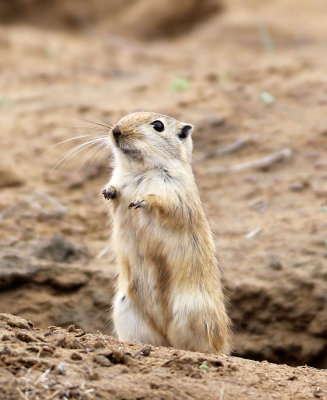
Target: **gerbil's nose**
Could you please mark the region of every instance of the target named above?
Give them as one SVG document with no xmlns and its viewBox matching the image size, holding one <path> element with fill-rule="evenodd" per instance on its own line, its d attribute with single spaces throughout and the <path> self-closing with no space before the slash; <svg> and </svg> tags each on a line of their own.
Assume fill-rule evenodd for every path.
<svg viewBox="0 0 327 400">
<path fill-rule="evenodd" d="M 121 135 L 122 134 L 120 129 L 119 126 L 117 126 L 113 128 L 112 132 L 115 139 L 117 141 Z"/>
</svg>

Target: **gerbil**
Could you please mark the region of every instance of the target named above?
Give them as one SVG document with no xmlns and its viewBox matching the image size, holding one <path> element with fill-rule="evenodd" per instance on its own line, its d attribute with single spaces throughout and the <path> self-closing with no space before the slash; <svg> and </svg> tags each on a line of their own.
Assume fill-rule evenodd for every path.
<svg viewBox="0 0 327 400">
<path fill-rule="evenodd" d="M 229 319 L 226 313 L 225 302 L 222 289 L 220 271 L 216 261 L 213 237 L 201 203 L 191 167 L 192 139 L 193 126 L 163 115 L 149 112 L 137 112 L 123 117 L 109 134 L 114 153 L 115 165 L 111 180 L 102 192 L 105 198 L 112 200 L 113 242 L 119 265 L 118 287 L 114 303 L 113 319 L 118 338 L 123 341 L 136 341 L 161 346 L 171 346 L 182 349 L 214 353 L 227 352 L 229 347 Z"/>
</svg>

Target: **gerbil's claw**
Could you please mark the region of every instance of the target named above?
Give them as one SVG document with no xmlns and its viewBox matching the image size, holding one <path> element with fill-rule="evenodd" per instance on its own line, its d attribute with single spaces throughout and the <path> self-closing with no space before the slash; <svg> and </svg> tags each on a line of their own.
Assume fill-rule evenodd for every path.
<svg viewBox="0 0 327 400">
<path fill-rule="evenodd" d="M 115 199 L 117 196 L 117 191 L 114 187 L 110 186 L 111 187 L 103 188 L 102 190 L 102 194 L 106 200 L 113 199 Z"/>
<path fill-rule="evenodd" d="M 136 209 L 143 207 L 146 205 L 146 201 L 142 199 L 136 199 L 131 203 L 129 204 L 128 209 L 130 209 L 134 207 Z"/>
</svg>

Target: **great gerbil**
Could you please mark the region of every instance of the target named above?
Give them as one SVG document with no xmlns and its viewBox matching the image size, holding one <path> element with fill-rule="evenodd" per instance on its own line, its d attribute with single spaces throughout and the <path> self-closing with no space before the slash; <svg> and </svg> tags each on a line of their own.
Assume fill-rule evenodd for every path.
<svg viewBox="0 0 327 400">
<path fill-rule="evenodd" d="M 226 311 L 219 267 L 216 259 L 213 237 L 201 203 L 191 167 L 192 137 L 193 126 L 164 115 L 148 112 L 136 112 L 123 117 L 109 133 L 114 154 L 115 164 L 111 180 L 102 191 L 103 196 L 112 201 L 113 242 L 119 265 L 118 287 L 114 303 L 113 319 L 118 338 L 123 341 L 136 341 L 161 346 L 171 346 L 182 349 L 212 353 L 229 352 L 230 324 Z"/>
</svg>

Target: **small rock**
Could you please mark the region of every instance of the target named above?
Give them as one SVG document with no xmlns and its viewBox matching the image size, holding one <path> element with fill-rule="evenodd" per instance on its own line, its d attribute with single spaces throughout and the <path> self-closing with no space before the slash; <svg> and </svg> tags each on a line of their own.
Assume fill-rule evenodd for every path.
<svg viewBox="0 0 327 400">
<path fill-rule="evenodd" d="M 44 333 L 45 338 L 46 337 L 54 335 L 57 335 L 58 333 L 59 332 L 52 331 L 48 331 Z"/>
<path fill-rule="evenodd" d="M 76 329 L 75 325 L 69 325 L 67 329 L 68 332 L 73 332 L 77 331 L 77 327 Z"/>
<path fill-rule="evenodd" d="M 39 349 L 40 350 L 38 346 L 32 345 L 27 347 L 26 346 L 26 350 L 34 353 L 39 353 Z"/>
<path fill-rule="evenodd" d="M 71 359 L 74 360 L 82 360 L 83 358 L 79 353 L 75 352 L 73 352 L 71 356 Z"/>
<path fill-rule="evenodd" d="M 195 361 L 197 361 L 195 357 L 192 357 L 188 355 L 187 355 L 180 357 L 178 360 L 178 362 L 186 364 L 193 364 L 197 362 Z"/>
<path fill-rule="evenodd" d="M 141 355 L 146 357 L 149 356 L 152 350 L 151 346 L 147 346 L 143 348 L 135 355 L 138 356 L 136 355 Z"/>
<path fill-rule="evenodd" d="M 57 367 L 57 372 L 61 375 L 65 375 L 66 373 L 66 365 L 64 363 L 60 362 Z"/>
<path fill-rule="evenodd" d="M 205 78 L 208 82 L 212 82 L 212 83 L 220 81 L 219 80 L 219 75 L 217 73 L 213 72 L 209 72 L 205 77 Z"/>
<path fill-rule="evenodd" d="M 151 382 L 149 385 L 151 389 L 155 389 L 153 390 L 159 389 L 160 386 L 158 384 L 154 383 Z"/>
<path fill-rule="evenodd" d="M 104 342 L 101 340 L 97 340 L 94 345 L 94 347 L 95 349 L 104 348 L 105 346 Z"/>
<path fill-rule="evenodd" d="M 17 332 L 16 337 L 20 340 L 27 343 L 34 342 L 37 340 L 34 337 L 28 333 L 21 331 L 19 332 Z"/>
<path fill-rule="evenodd" d="M 110 367 L 112 364 L 106 356 L 102 354 L 98 354 L 100 355 L 96 355 L 93 360 L 101 366 L 106 367 Z"/>
<path fill-rule="evenodd" d="M 281 270 L 283 267 L 278 256 L 274 255 L 272 255 L 270 256 L 269 267 L 272 269 L 277 270 Z"/>
<path fill-rule="evenodd" d="M 88 376 L 88 379 L 91 380 L 98 380 L 100 377 L 98 372 L 96 371 L 90 371 L 87 376 Z"/>
<path fill-rule="evenodd" d="M 22 177 L 17 173 L 14 167 L 11 168 L 7 168 L 3 166 L 0 166 L 0 188 L 9 187 L 15 187 L 20 186 L 24 184 L 24 181 Z"/>
<path fill-rule="evenodd" d="M 84 113 L 88 112 L 92 110 L 92 105 L 90 104 L 80 104 L 77 108 L 77 110 L 78 112 L 83 114 Z"/>
<path fill-rule="evenodd" d="M 271 93 L 267 91 L 264 91 L 260 93 L 260 98 L 264 104 L 270 105 L 274 103 L 275 102 L 275 98 Z"/>
<path fill-rule="evenodd" d="M 202 375 L 199 371 L 196 371 L 192 372 L 189 376 L 194 379 L 202 379 L 203 376 Z"/>
<path fill-rule="evenodd" d="M 41 355 L 47 354 L 45 355 L 52 354 L 50 355 L 54 354 L 55 350 L 56 349 L 50 346 L 46 345 L 42 347 L 42 350 Z"/>
<path fill-rule="evenodd" d="M 59 334 L 58 336 L 57 334 L 56 340 L 55 342 L 56 346 L 69 349 L 83 349 L 84 347 L 82 344 L 75 339 L 69 336 L 65 336 L 64 334 Z"/>
<path fill-rule="evenodd" d="M 4 313 L 0 313 L 0 321 L 1 321 L 5 322 L 8 326 L 13 327 L 25 329 L 29 329 L 33 327 L 33 323 L 30 321 L 24 318 L 19 317 L 9 314 Z"/>
<path fill-rule="evenodd" d="M 124 364 L 126 360 L 126 356 L 121 352 L 116 350 L 114 350 L 108 354 L 107 357 L 113 364 Z"/>
</svg>

